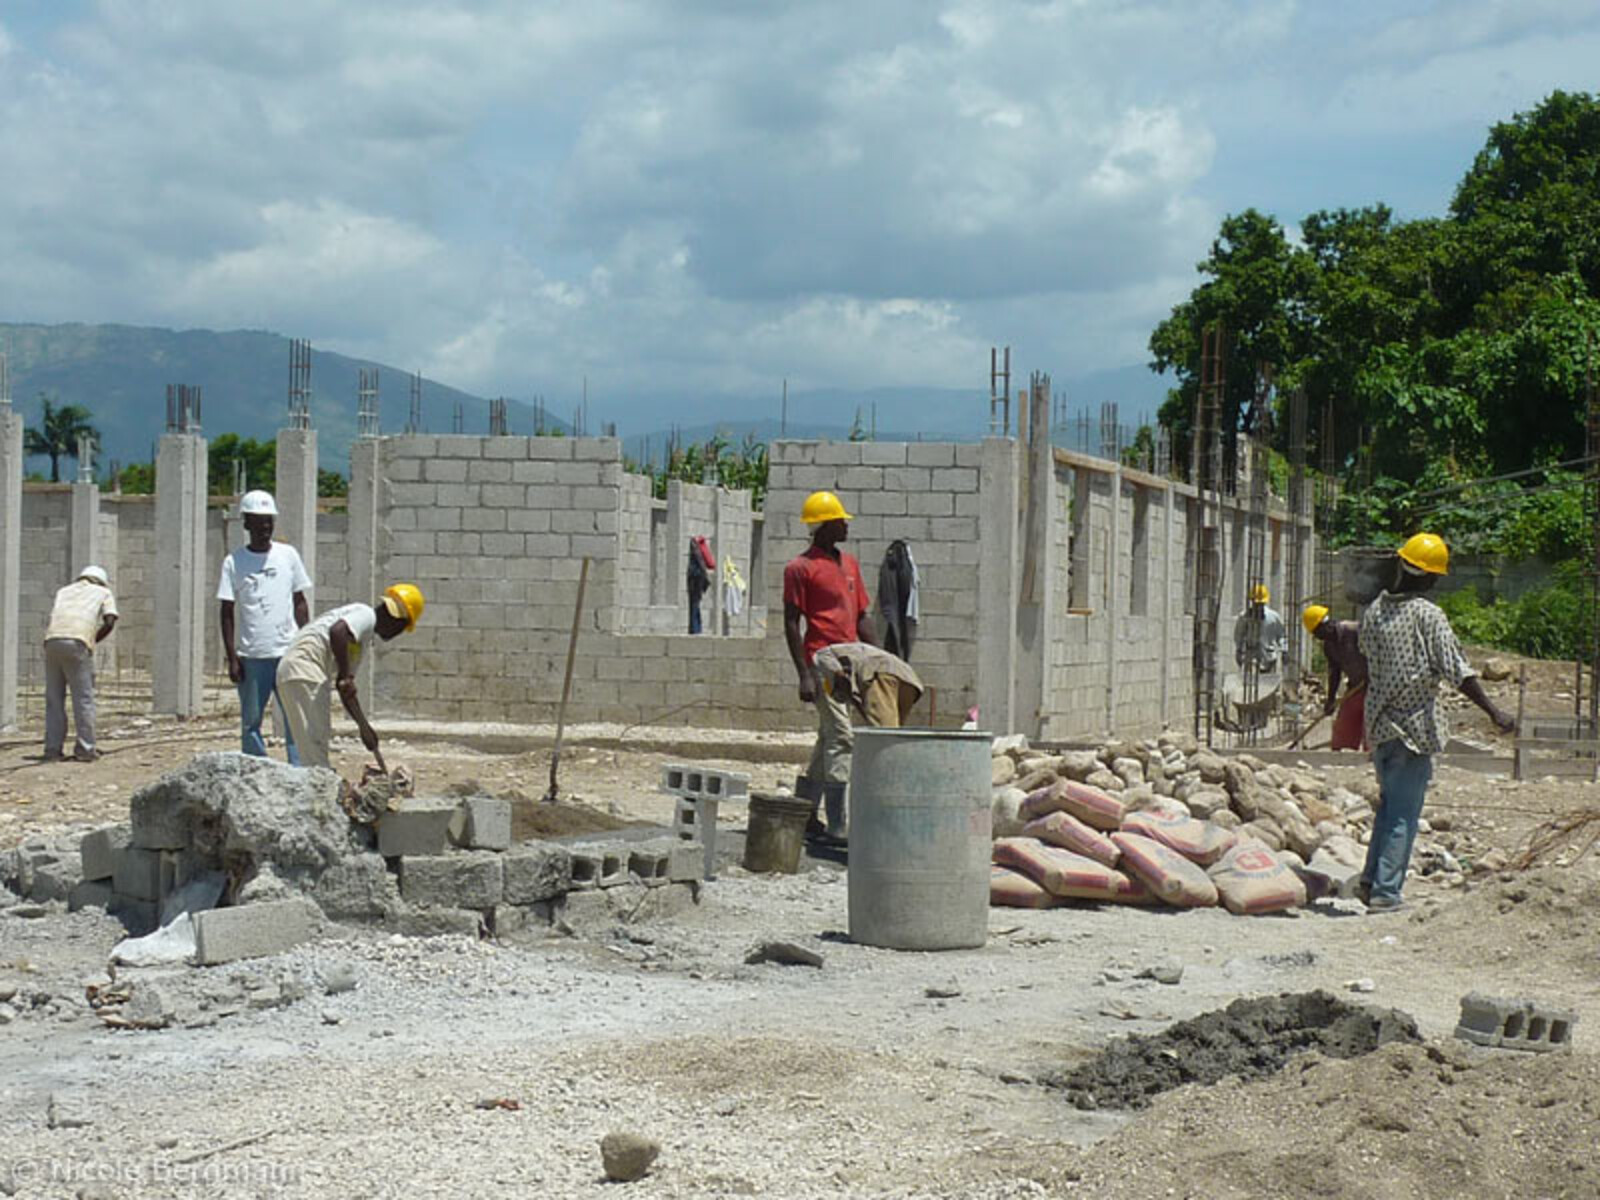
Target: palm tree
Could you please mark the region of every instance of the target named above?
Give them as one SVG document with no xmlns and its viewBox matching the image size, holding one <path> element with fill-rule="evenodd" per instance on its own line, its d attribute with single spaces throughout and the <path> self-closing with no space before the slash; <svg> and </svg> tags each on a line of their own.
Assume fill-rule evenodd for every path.
<svg viewBox="0 0 1600 1200">
<path fill-rule="evenodd" d="M 51 464 L 51 482 L 60 482 L 59 462 L 62 456 L 76 458 L 79 438 L 87 436 L 98 443 L 100 434 L 91 423 L 92 413 L 81 405 L 69 404 L 56 407 L 44 392 L 39 395 L 42 412 L 40 425 L 43 431 L 30 428 L 25 431 L 25 452 L 29 455 L 49 456 Z"/>
</svg>

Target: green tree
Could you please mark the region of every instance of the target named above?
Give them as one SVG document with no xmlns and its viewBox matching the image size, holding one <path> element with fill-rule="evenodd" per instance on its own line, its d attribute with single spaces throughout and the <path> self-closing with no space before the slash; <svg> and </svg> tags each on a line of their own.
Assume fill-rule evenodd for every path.
<svg viewBox="0 0 1600 1200">
<path fill-rule="evenodd" d="M 25 430 L 24 446 L 26 454 L 47 456 L 51 463 L 50 482 L 60 482 L 60 458 L 65 457 L 77 458 L 79 437 L 88 437 L 99 443 L 99 433 L 91 422 L 92 416 L 89 410 L 80 405 L 70 404 L 57 407 L 47 393 L 41 392 L 38 397 L 41 405 L 40 427 Z"/>
<path fill-rule="evenodd" d="M 317 475 L 317 493 L 319 497 L 344 497 L 348 495 L 348 481 L 344 476 L 333 470 L 319 468 Z"/>
<path fill-rule="evenodd" d="M 209 491 L 214 495 L 232 495 L 234 491 L 236 461 L 244 464 L 244 490 L 276 490 L 276 439 L 260 440 L 240 437 L 233 433 L 224 433 L 210 442 L 208 448 Z"/>
</svg>

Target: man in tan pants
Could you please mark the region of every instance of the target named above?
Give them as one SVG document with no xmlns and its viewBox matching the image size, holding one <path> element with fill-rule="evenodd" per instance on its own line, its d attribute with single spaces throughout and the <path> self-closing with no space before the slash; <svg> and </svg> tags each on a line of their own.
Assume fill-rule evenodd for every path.
<svg viewBox="0 0 1600 1200">
<path fill-rule="evenodd" d="M 44 756 L 47 761 L 63 760 L 66 729 L 65 698 L 71 691 L 75 734 L 74 759 L 91 762 L 99 755 L 95 744 L 94 647 L 111 634 L 119 615 L 106 571 L 93 565 L 84 567 L 75 581 L 57 591 L 44 645 L 46 676 L 46 723 Z"/>
</svg>

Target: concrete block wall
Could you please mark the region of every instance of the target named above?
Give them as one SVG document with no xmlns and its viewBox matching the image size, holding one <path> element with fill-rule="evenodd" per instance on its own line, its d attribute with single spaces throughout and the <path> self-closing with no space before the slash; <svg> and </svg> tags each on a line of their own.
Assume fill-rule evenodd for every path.
<svg viewBox="0 0 1600 1200">
<path fill-rule="evenodd" d="M 155 512 L 154 496 L 102 496 L 102 507 L 115 515 L 117 530 L 117 562 L 113 577 L 113 585 L 121 614 L 116 632 L 110 640 L 118 672 L 149 673 L 154 644 Z"/>
<path fill-rule="evenodd" d="M 56 590 L 70 582 L 74 571 L 83 565 L 70 563 L 71 486 L 67 484 L 24 484 L 22 490 L 19 595 L 17 631 L 19 681 L 32 686 L 43 686 L 43 642 Z"/>
<path fill-rule="evenodd" d="M 320 512 L 318 520 L 316 567 L 311 605 L 314 614 L 339 607 L 348 602 L 348 572 L 349 568 L 348 541 L 349 520 L 348 513 L 342 510 Z"/>
<path fill-rule="evenodd" d="M 725 555 L 732 555 L 749 585 L 753 515 L 749 492 L 670 481 L 665 502 L 652 498 L 649 476 L 624 474 L 618 528 L 617 595 L 623 631 L 664 635 L 687 633 L 690 621 L 685 579 L 690 537 L 705 536 L 720 566 Z M 746 608 L 736 619 L 722 616 L 720 575 L 715 575 L 701 605 L 703 635 L 759 636 L 761 627 L 753 621 L 747 594 Z"/>
</svg>

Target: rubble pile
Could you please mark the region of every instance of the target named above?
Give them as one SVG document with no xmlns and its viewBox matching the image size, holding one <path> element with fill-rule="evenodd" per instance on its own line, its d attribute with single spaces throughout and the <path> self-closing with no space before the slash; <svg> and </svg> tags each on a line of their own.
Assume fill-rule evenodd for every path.
<svg viewBox="0 0 1600 1200">
<path fill-rule="evenodd" d="M 1201 906 L 1222 901 L 1233 912 L 1272 912 L 1333 893 L 1348 894 L 1363 867 L 1377 796 L 1376 781 L 1366 780 L 1352 788 L 1333 785 L 1309 768 L 1271 765 L 1248 753 L 1225 756 L 1199 746 L 1192 736 L 1169 732 L 1154 740 L 1111 742 L 1098 748 L 1049 753 L 1033 749 L 1022 734 L 995 739 L 992 765 L 994 854 L 993 904 L 1044 907 L 1072 899 Z M 1453 886 L 1464 881 L 1467 868 L 1446 846 L 1423 839 L 1414 852 L 1413 869 Z"/>
<path fill-rule="evenodd" d="M 300 768 L 236 753 L 206 753 L 134 794 L 128 823 L 53 839 L 35 838 L 0 854 L 0 883 L 28 905 L 105 908 L 136 935 L 170 925 L 198 881 L 213 881 L 220 904 L 193 913 L 195 962 L 216 963 L 274 953 L 313 936 L 323 920 L 378 925 L 408 936 L 455 934 L 505 936 L 617 924 L 674 911 L 696 901 L 703 854 L 699 843 L 671 838 L 574 844 L 512 840 L 511 801 L 485 796 L 444 798 L 397 797 L 353 816 L 347 809 L 348 790 L 333 771 Z"/>
</svg>

